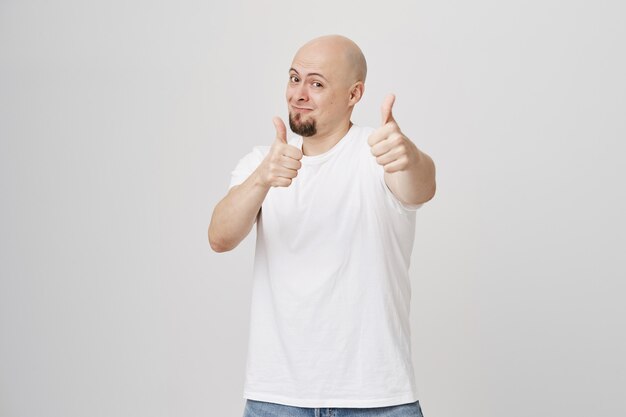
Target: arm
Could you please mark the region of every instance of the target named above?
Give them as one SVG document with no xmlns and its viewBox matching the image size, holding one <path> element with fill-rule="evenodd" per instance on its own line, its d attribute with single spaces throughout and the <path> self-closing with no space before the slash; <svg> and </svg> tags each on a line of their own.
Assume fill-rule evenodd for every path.
<svg viewBox="0 0 626 417">
<path fill-rule="evenodd" d="M 232 250 L 248 235 L 257 218 L 264 200 L 271 187 L 288 187 L 296 176 L 301 164 L 302 152 L 297 147 L 287 144 L 286 135 L 286 127 L 280 118 L 276 117 L 274 121 L 277 134 L 276 139 L 272 145 L 269 152 L 260 164 L 244 182 L 231 188 L 229 192 L 215 207 L 208 230 L 208 237 L 211 248 L 218 253 Z"/>
<path fill-rule="evenodd" d="M 414 205 L 420 204 L 428 201 L 434 197 L 436 189 L 435 174 L 435 165 L 431 158 L 412 144 L 414 149 L 408 155 L 409 162 L 405 170 L 393 172 L 385 172 L 384 175 L 385 182 L 396 197 L 401 201 L 407 204 Z"/>
<path fill-rule="evenodd" d="M 368 140 L 372 153 L 376 158 L 376 162 L 384 167 L 384 178 L 385 182 L 394 195 L 402 202 L 411 205 L 417 205 L 432 199 L 436 191 L 435 174 L 435 166 L 430 156 L 419 150 L 415 144 L 402 133 L 392 114 L 392 107 L 396 96 L 390 95 L 386 99 L 381 109 L 382 117 L 382 126 L 373 133 Z"/>
<path fill-rule="evenodd" d="M 270 187 L 262 184 L 256 170 L 242 183 L 231 188 L 228 193 L 215 207 L 208 230 L 208 236 L 211 248 L 216 252 L 225 252 L 233 249 L 248 235 L 254 224 Z"/>
</svg>

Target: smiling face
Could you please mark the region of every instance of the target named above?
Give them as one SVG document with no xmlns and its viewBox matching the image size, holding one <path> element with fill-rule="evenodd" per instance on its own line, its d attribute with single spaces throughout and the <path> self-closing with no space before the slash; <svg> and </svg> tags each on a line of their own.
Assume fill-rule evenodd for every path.
<svg viewBox="0 0 626 417">
<path fill-rule="evenodd" d="M 338 36 L 326 36 L 307 43 L 297 52 L 289 72 L 289 80 L 286 91 L 286 98 L 288 103 L 290 128 L 295 133 L 306 137 L 325 136 L 349 124 L 353 107 L 360 99 L 364 90 L 365 68 L 365 61 L 359 48 L 349 39 Z"/>
</svg>

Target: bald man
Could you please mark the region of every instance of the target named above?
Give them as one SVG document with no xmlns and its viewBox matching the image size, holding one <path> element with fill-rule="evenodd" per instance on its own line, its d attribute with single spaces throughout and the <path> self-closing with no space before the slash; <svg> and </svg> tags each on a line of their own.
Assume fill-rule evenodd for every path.
<svg viewBox="0 0 626 417">
<path fill-rule="evenodd" d="M 352 111 L 363 95 L 367 69 L 366 61 L 358 45 L 343 36 L 333 35 L 313 39 L 298 50 L 289 69 L 286 95 L 290 128 L 296 135 L 288 139 L 285 124 L 278 116 L 273 119 L 277 136 L 271 146 L 258 146 L 240 160 L 231 175 L 229 192 L 215 207 L 208 232 L 211 248 L 217 252 L 233 250 L 249 233 L 256 221 L 257 236 L 245 386 L 246 416 L 320 416 L 322 412 L 334 416 L 422 416 L 411 359 L 409 312 L 411 289 L 408 271 L 414 238 L 416 210 L 435 195 L 435 167 L 433 161 L 402 132 L 392 113 L 395 96 L 389 94 L 381 106 L 381 126 L 374 128 L 357 126 L 351 122 Z"/>
</svg>

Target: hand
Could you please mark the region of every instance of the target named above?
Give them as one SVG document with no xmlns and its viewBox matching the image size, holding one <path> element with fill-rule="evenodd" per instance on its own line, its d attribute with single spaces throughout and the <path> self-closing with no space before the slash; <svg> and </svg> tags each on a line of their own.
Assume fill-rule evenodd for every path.
<svg viewBox="0 0 626 417">
<path fill-rule="evenodd" d="M 401 131 L 392 114 L 392 109 L 395 99 L 394 94 L 390 94 L 386 97 L 381 109 L 382 125 L 369 136 L 368 143 L 371 148 L 371 152 L 376 158 L 377 163 L 383 166 L 385 172 L 390 173 L 406 170 L 414 161 L 418 159 L 418 149 Z"/>
<path fill-rule="evenodd" d="M 287 187 L 292 183 L 292 179 L 297 176 L 297 171 L 301 168 L 301 164 L 300 160 L 303 155 L 300 149 L 287 143 L 286 136 L 286 128 L 284 123 L 280 117 L 274 117 L 273 121 L 276 131 L 276 138 L 264 160 L 259 167 L 258 172 L 260 182 L 265 186 L 270 187 Z"/>
</svg>

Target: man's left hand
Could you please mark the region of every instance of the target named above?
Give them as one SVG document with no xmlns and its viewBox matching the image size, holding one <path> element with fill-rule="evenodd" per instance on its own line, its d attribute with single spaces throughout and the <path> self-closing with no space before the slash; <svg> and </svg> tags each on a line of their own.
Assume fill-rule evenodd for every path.
<svg viewBox="0 0 626 417">
<path fill-rule="evenodd" d="M 406 170 L 410 166 L 419 158 L 419 150 L 401 131 L 392 114 L 392 109 L 395 99 L 394 94 L 390 94 L 386 97 L 381 109 L 382 125 L 369 136 L 368 143 L 371 148 L 371 152 L 376 158 L 377 163 L 384 167 L 385 172 L 390 173 Z"/>
</svg>

